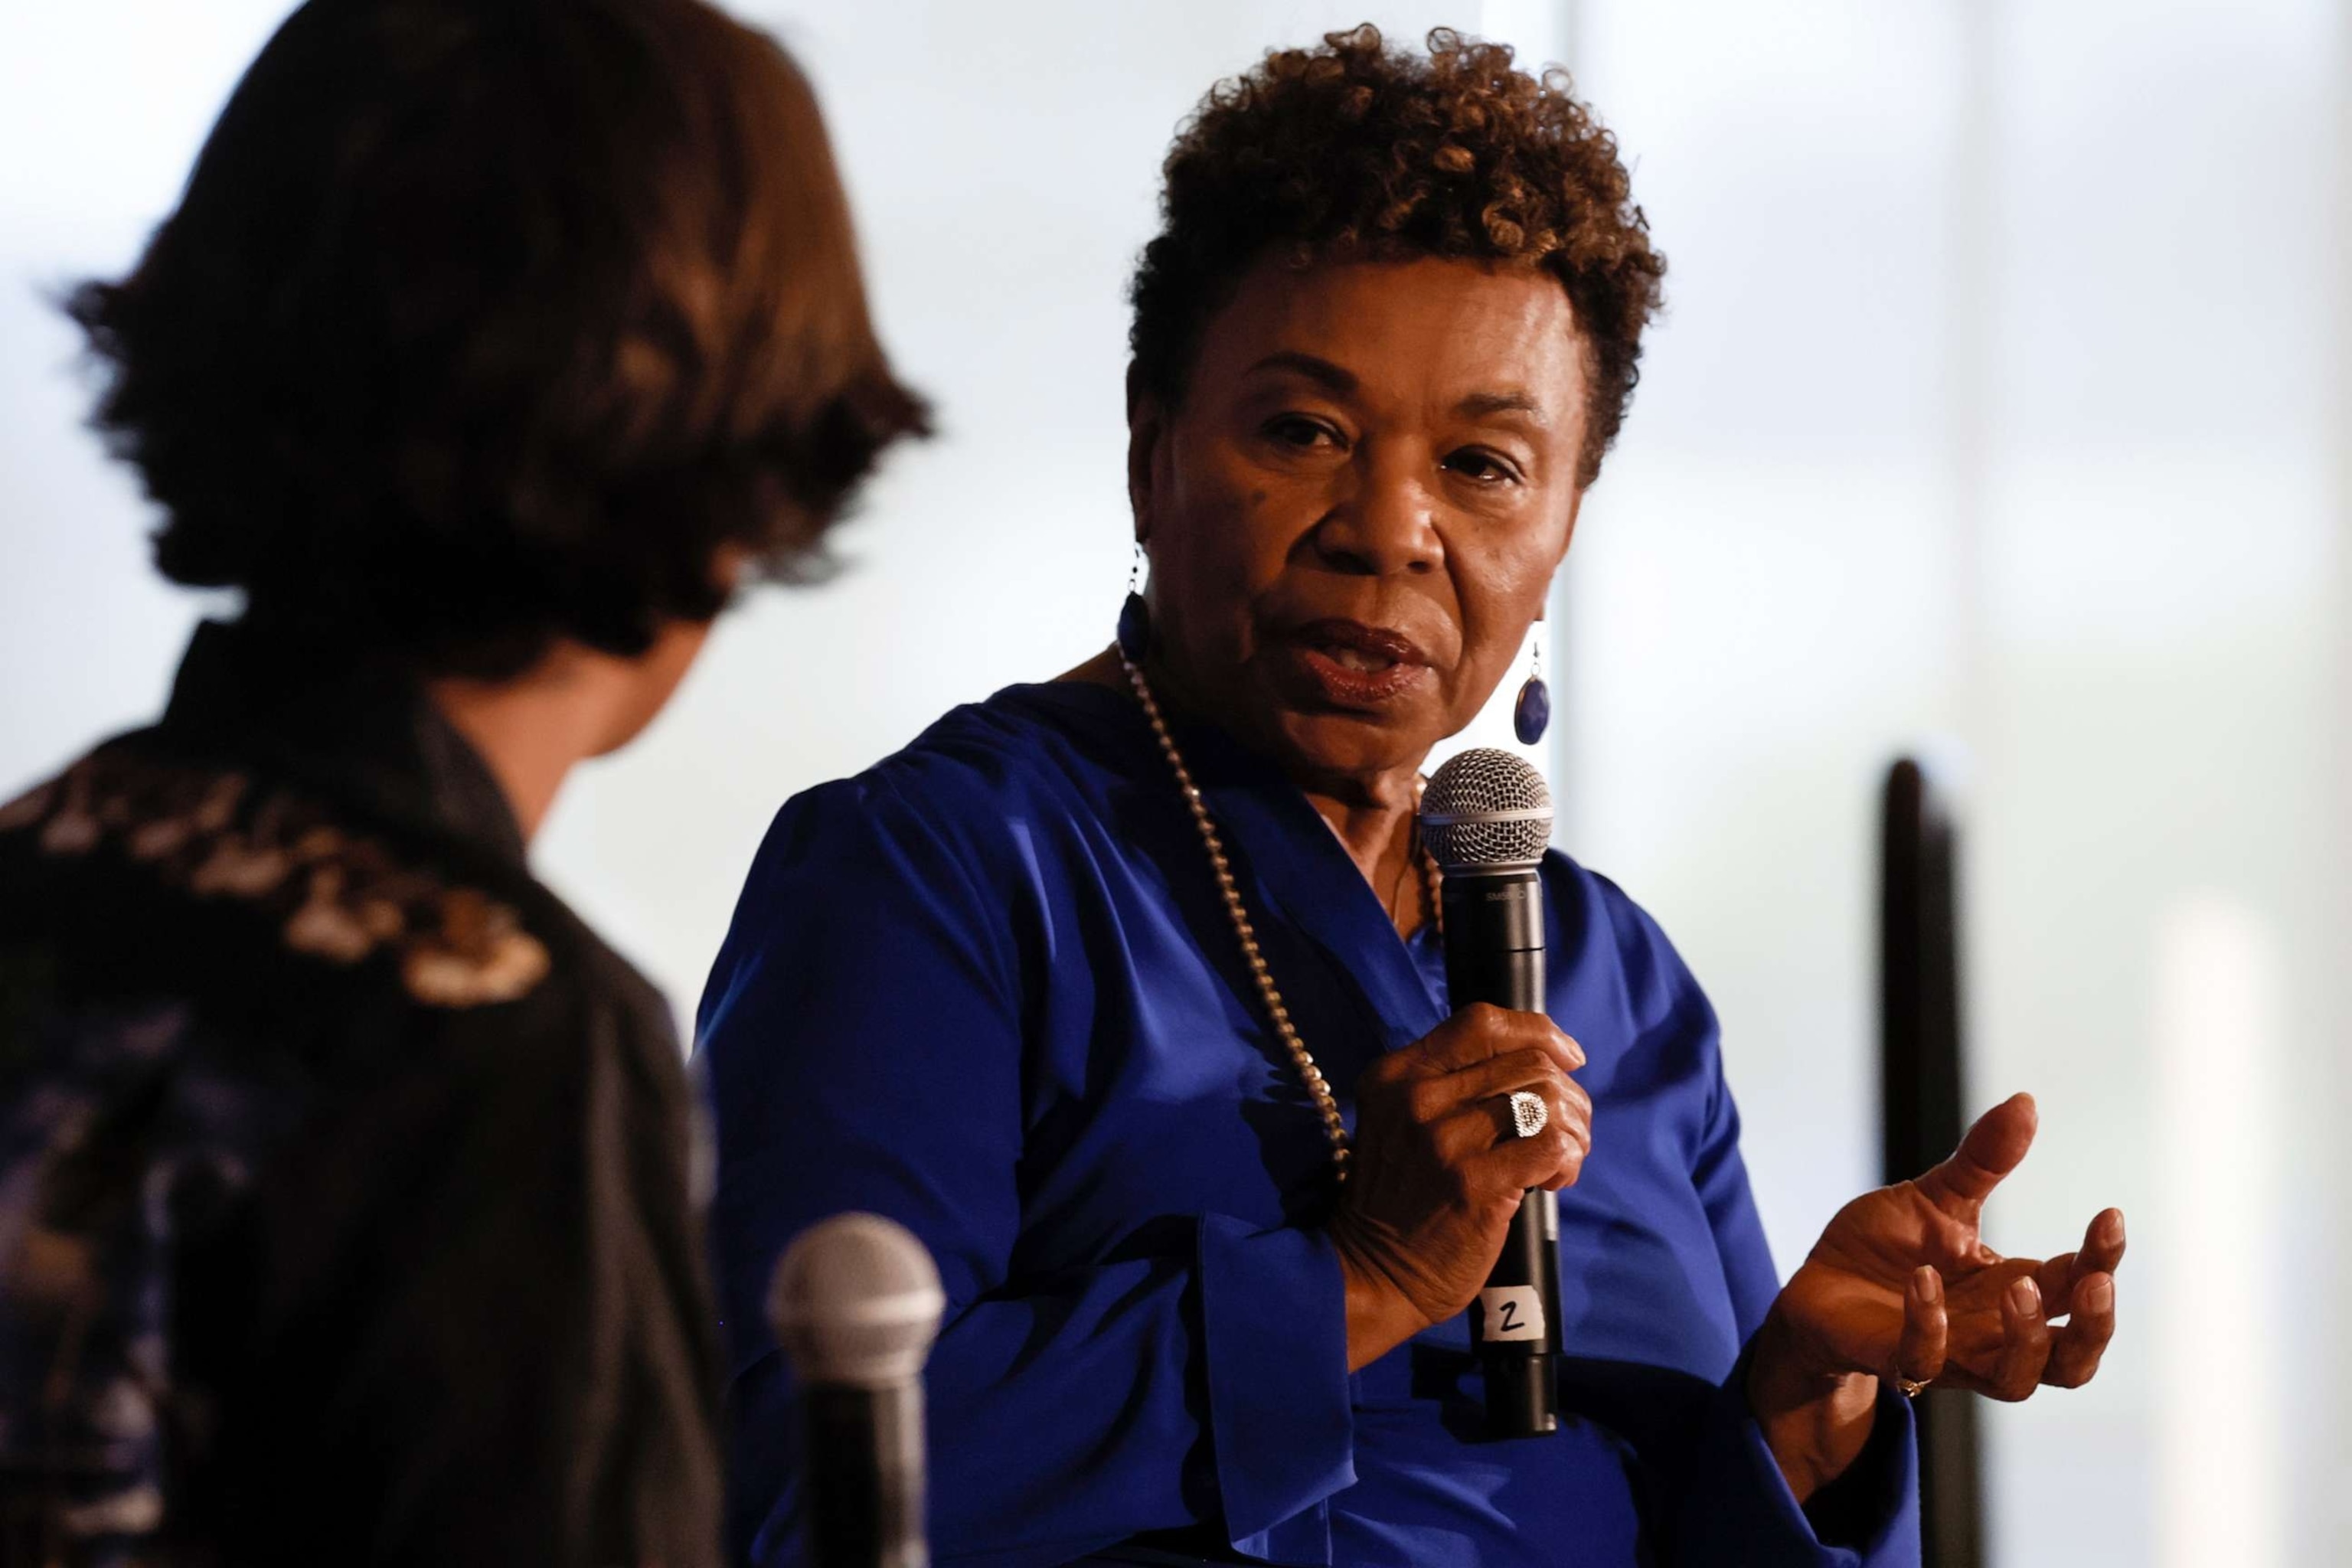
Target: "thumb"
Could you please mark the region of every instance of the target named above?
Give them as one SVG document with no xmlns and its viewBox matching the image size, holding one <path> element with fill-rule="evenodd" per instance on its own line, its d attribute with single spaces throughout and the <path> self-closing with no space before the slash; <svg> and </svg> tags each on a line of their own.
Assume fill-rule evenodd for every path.
<svg viewBox="0 0 2352 1568">
<path fill-rule="evenodd" d="M 2019 1093 L 1983 1114 L 1967 1132 L 1954 1153 L 1918 1179 L 1917 1185 L 1940 1207 L 1982 1205 L 2000 1182 L 2021 1163 L 2032 1142 L 2038 1123 L 2038 1111 L 2031 1094 Z"/>
</svg>

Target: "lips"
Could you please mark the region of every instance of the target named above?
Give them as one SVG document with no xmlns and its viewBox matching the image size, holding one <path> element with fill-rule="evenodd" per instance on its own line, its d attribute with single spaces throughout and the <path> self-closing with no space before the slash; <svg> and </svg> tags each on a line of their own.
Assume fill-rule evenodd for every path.
<svg viewBox="0 0 2352 1568">
<path fill-rule="evenodd" d="M 1288 661 L 1310 690 L 1330 705 L 1352 709 L 1373 710 L 1397 700 L 1429 673 L 1429 660 L 1416 644 L 1400 632 L 1341 619 L 1325 619 L 1300 626 L 1283 640 Z"/>
</svg>

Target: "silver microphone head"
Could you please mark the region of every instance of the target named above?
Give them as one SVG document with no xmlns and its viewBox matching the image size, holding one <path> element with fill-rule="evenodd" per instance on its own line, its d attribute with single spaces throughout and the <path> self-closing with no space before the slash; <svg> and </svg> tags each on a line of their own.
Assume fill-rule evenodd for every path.
<svg viewBox="0 0 2352 1568">
<path fill-rule="evenodd" d="M 877 1388 L 909 1380 L 919 1374 L 939 1329 L 946 1301 L 936 1266 L 923 1245 L 903 1226 L 877 1215 L 853 1213 L 833 1216 L 803 1231 L 786 1250 L 772 1279 L 769 1302 L 770 1321 L 801 1383 Z"/>
<path fill-rule="evenodd" d="M 1456 875 L 1524 868 L 1539 863 L 1549 842 L 1552 822 L 1551 798 L 1542 776 L 1522 758 L 1502 749 L 1469 749 L 1448 760 L 1429 781 L 1421 801 L 1420 818 L 1424 845 L 1444 872 Z"/>
</svg>

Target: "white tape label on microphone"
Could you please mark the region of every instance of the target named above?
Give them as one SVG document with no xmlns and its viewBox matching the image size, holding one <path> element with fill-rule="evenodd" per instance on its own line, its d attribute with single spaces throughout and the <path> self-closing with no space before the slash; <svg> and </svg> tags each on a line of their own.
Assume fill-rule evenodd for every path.
<svg viewBox="0 0 2352 1568">
<path fill-rule="evenodd" d="M 1540 1294 L 1534 1285 L 1486 1287 L 1478 1295 L 1483 1313 L 1481 1338 L 1489 1342 L 1541 1340 L 1547 1335 Z"/>
</svg>

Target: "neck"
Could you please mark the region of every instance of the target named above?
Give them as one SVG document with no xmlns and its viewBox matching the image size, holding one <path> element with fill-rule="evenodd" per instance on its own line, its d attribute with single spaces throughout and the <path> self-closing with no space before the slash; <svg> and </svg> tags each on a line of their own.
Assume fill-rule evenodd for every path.
<svg viewBox="0 0 2352 1568">
<path fill-rule="evenodd" d="M 1333 832 L 1390 914 L 1401 935 L 1409 936 L 1434 912 L 1427 910 L 1414 826 L 1418 788 L 1418 770 L 1397 770 L 1372 780 L 1349 781 L 1349 786 L 1335 792 L 1313 784 L 1302 791 Z"/>
<path fill-rule="evenodd" d="M 535 837 L 570 771 L 583 761 L 605 750 L 613 721 L 609 695 L 559 653 L 510 681 L 495 682 L 446 677 L 428 683 L 426 693 L 442 715 L 477 752 L 499 784 L 526 840 Z"/>
<path fill-rule="evenodd" d="M 1293 779 L 1337 837 L 1388 912 L 1401 935 L 1408 936 L 1433 917 L 1421 872 L 1414 821 L 1418 804 L 1419 773 L 1417 766 L 1402 766 L 1370 774 Z M 1059 678 L 1101 685 L 1124 692 L 1130 688 L 1118 650 L 1111 647 Z M 1182 706 L 1181 687 L 1156 670 L 1147 672 L 1162 709 Z"/>
</svg>

